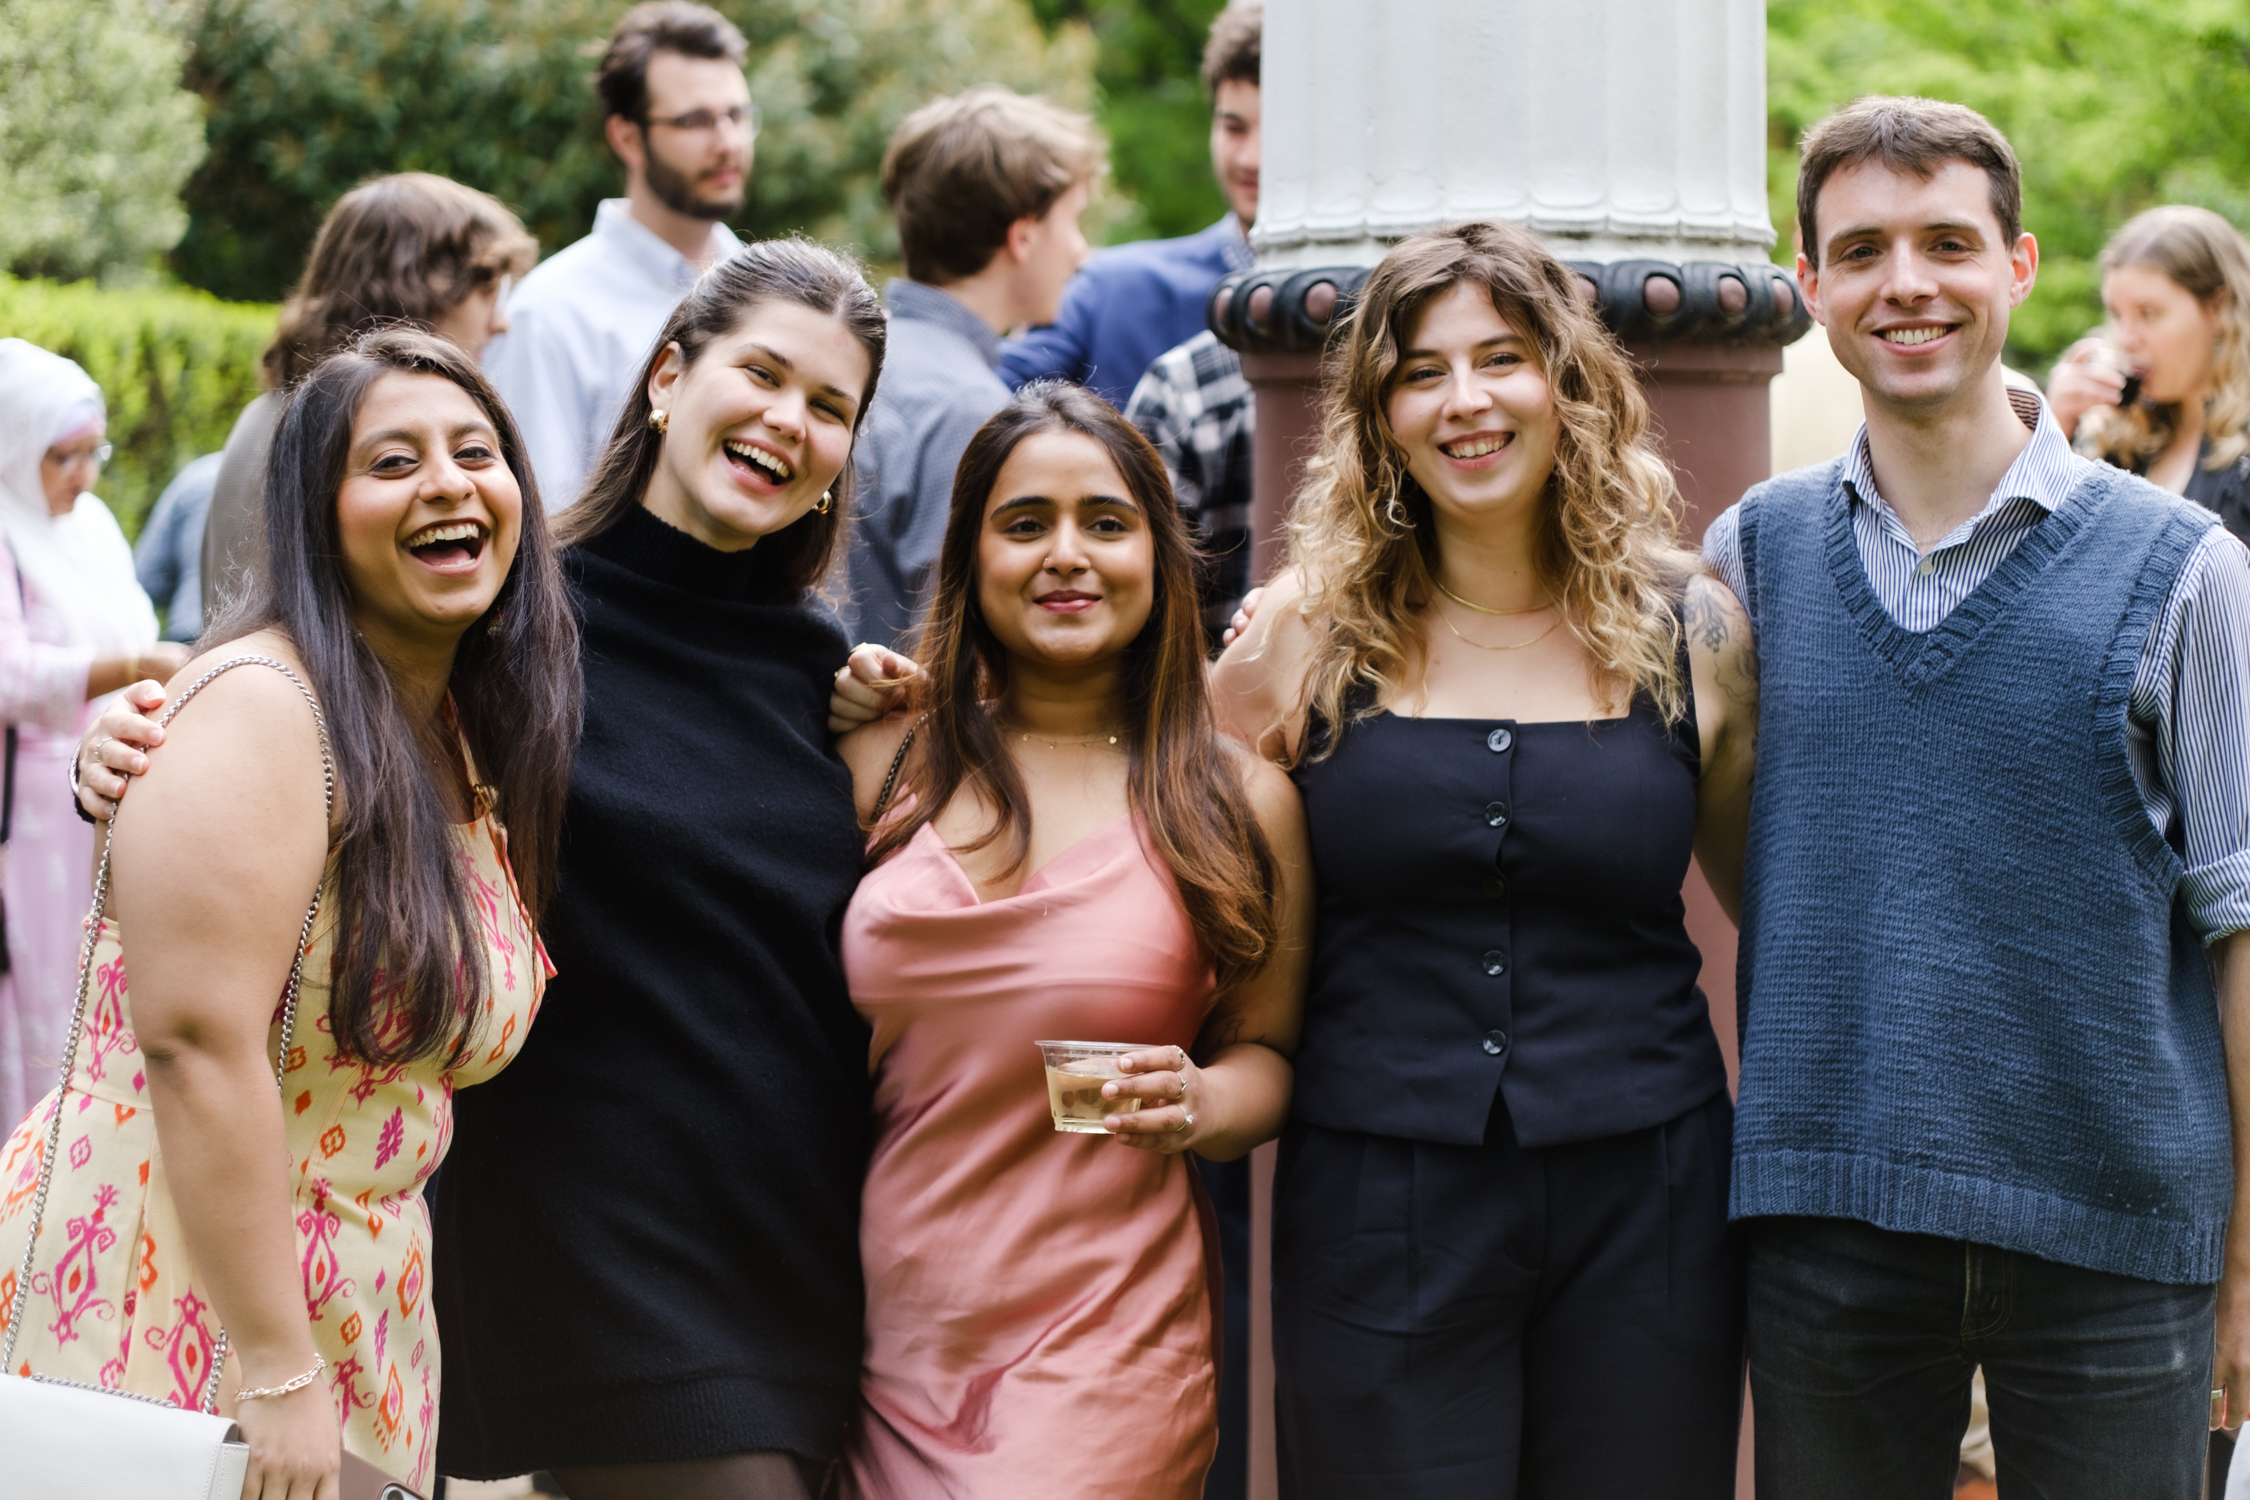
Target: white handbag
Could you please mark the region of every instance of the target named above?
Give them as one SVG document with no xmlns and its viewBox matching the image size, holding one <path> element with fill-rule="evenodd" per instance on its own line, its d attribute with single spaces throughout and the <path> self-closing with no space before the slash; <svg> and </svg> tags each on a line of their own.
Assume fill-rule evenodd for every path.
<svg viewBox="0 0 2250 1500">
<path fill-rule="evenodd" d="M 47 1132 L 25 1251 L 0 1355 L 0 1500 L 240 1500 L 250 1452 L 234 1420 L 214 1414 L 226 1351 L 225 1333 L 219 1333 L 200 1411 L 190 1411 L 157 1399 L 33 1374 L 17 1376 L 14 1351 L 30 1302 L 32 1267 L 60 1138 L 62 1111 L 58 1106 Z M 62 1087 L 67 1090 L 84 1027 L 94 953 L 107 894 L 109 847 L 106 835 L 86 941 L 83 946 L 80 984 L 62 1064 Z M 269 657 L 243 656 L 218 664 L 182 693 L 159 721 L 167 724 L 203 686 L 230 668 L 248 663 L 269 666 L 289 677 L 312 706 L 332 801 L 334 777 L 324 720 L 310 690 L 286 665 Z M 296 1010 L 299 970 L 320 905 L 317 889 L 304 923 L 285 994 L 277 1085 L 288 1054 Z"/>
</svg>

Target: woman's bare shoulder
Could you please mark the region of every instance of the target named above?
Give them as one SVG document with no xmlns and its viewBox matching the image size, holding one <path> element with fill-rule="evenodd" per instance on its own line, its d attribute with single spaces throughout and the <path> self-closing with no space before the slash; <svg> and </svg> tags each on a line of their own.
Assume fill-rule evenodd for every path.
<svg viewBox="0 0 2250 1500">
<path fill-rule="evenodd" d="M 269 785 L 295 765 L 310 769 L 316 794 L 320 786 L 321 734 L 308 694 L 312 689 L 300 655 L 287 637 L 275 631 L 260 631 L 228 642 L 191 658 L 166 686 L 170 715 L 163 748 L 151 754 L 147 781 L 152 789 L 188 774 L 193 781 L 248 773 Z M 227 663 L 245 658 L 260 659 L 227 669 Z M 275 671 L 267 662 L 278 662 L 288 672 Z M 140 804 L 162 799 L 143 795 Z"/>
<path fill-rule="evenodd" d="M 227 662 L 243 658 L 257 658 L 279 662 L 298 678 L 309 680 L 300 653 L 285 633 L 274 629 L 263 629 L 238 637 L 194 655 L 166 684 L 166 701 L 176 701 L 181 692 Z M 258 677 L 286 686 L 290 680 L 267 666 L 247 665 L 222 673 L 211 685 L 226 679 Z M 302 704 L 303 696 L 291 688 L 292 695 Z"/>
</svg>

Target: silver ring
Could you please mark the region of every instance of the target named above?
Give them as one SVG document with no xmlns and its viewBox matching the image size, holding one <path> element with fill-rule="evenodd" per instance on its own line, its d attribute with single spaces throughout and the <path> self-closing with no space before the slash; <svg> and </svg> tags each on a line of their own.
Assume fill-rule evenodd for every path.
<svg viewBox="0 0 2250 1500">
<path fill-rule="evenodd" d="M 1175 1048 L 1179 1056 L 1179 1060 L 1175 1067 L 1175 1071 L 1185 1070 L 1191 1060 L 1184 1049 Z"/>
<path fill-rule="evenodd" d="M 100 755 L 102 747 L 112 741 L 114 737 L 104 734 L 90 743 L 88 747 L 88 756 L 91 763 L 100 764 Z"/>
<path fill-rule="evenodd" d="M 1195 1121 L 1192 1113 L 1183 1112 L 1183 1120 L 1174 1127 L 1174 1133 L 1184 1133 L 1194 1125 Z"/>
</svg>

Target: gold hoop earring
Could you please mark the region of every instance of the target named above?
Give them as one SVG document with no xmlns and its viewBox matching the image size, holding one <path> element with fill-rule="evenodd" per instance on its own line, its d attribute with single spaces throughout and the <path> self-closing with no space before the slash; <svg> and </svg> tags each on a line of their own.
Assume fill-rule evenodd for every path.
<svg viewBox="0 0 2250 1500">
<path fill-rule="evenodd" d="M 826 490 L 812 508 L 816 513 L 824 515 L 829 513 L 833 507 L 833 490 Z"/>
<path fill-rule="evenodd" d="M 664 410 L 652 410 L 648 418 L 648 428 L 660 435 L 664 434 L 668 427 L 668 412 Z"/>
</svg>

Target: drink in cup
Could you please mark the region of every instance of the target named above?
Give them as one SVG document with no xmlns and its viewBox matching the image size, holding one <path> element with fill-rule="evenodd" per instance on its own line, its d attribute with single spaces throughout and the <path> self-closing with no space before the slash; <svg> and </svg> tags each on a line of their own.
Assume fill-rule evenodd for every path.
<svg viewBox="0 0 2250 1500">
<path fill-rule="evenodd" d="M 2123 378 L 2124 383 L 2116 403 L 2122 408 L 2131 408 L 2140 398 L 2143 377 L 2134 369 L 2132 360 L 2122 349 L 2106 340 L 2094 341 L 2087 357 L 2089 362 L 2113 370 Z"/>
<path fill-rule="evenodd" d="M 1123 1077 L 1118 1060 L 1127 1053 L 1154 1050 L 1151 1045 L 1070 1041 L 1036 1041 L 1042 1053 L 1054 1129 L 1068 1133 L 1109 1134 L 1102 1123 L 1108 1116 L 1138 1111 L 1144 1102 L 1136 1097 L 1104 1098 L 1101 1091 L 1105 1083 Z"/>
</svg>

